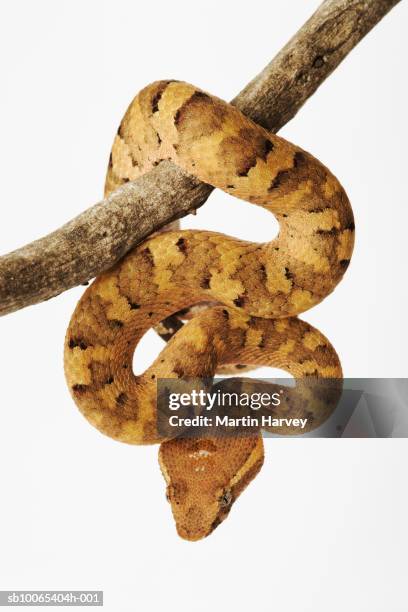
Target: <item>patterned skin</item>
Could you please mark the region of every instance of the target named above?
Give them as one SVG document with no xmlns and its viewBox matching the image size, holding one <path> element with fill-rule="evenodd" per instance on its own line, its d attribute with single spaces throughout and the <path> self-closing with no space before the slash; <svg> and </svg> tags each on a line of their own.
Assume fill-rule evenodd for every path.
<svg viewBox="0 0 408 612">
<path fill-rule="evenodd" d="M 159 457 L 179 535 L 194 541 L 208 535 L 226 515 L 238 495 L 256 474 L 263 462 L 263 444 L 259 433 L 234 438 L 162 439 L 157 432 L 156 379 L 161 378 L 210 377 L 221 367 L 233 364 L 266 365 L 282 368 L 299 379 L 306 376 L 340 379 L 343 373 L 335 351 L 323 334 L 295 317 L 321 301 L 334 289 L 348 267 L 354 243 L 354 220 L 348 199 L 338 180 L 313 156 L 253 123 L 232 106 L 185 83 L 160 80 L 141 91 L 128 108 L 113 144 L 105 188 L 106 195 L 127 181 L 136 179 L 166 158 L 187 172 L 241 199 L 261 206 L 274 213 L 280 224 L 279 236 L 267 244 L 258 244 L 207 231 L 177 230 L 154 235 L 128 253 L 114 268 L 98 277 L 80 299 L 70 322 L 65 341 L 65 369 L 68 386 L 79 409 L 97 429 L 117 440 L 133 444 L 161 443 Z M 152 365 L 140 377 L 132 373 L 132 360 L 135 347 L 145 332 L 168 316 L 200 302 L 216 302 L 220 305 L 201 310 L 172 338 Z M 318 403 L 310 401 L 306 411 L 314 428 L 329 415 Z"/>
</svg>

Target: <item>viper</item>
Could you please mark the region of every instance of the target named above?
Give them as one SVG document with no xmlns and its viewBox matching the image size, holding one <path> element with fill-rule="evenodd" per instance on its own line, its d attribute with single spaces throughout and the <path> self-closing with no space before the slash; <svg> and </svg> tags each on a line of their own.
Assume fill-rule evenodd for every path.
<svg viewBox="0 0 408 612">
<path fill-rule="evenodd" d="M 354 237 L 353 215 L 346 193 L 334 175 L 309 153 L 253 123 L 233 106 L 187 83 L 161 80 L 146 87 L 134 98 L 120 125 L 112 147 L 104 195 L 150 171 L 164 160 L 170 160 L 185 172 L 238 198 L 262 207 L 274 214 L 280 225 L 279 236 L 264 244 L 245 241 L 215 232 L 177 229 L 153 235 L 133 249 L 113 268 L 97 277 L 84 293 L 73 314 L 66 335 L 64 355 L 66 379 L 74 401 L 90 423 L 115 440 L 132 444 L 160 444 L 159 457 L 179 535 L 193 541 L 206 536 L 224 519 L 238 495 L 257 474 L 263 462 L 263 442 L 259 431 L 235 437 L 217 436 L 163 438 L 157 431 L 157 379 L 168 378 L 212 377 L 221 366 L 241 363 L 282 368 L 294 377 L 342 378 L 341 365 L 333 346 L 319 331 L 296 317 L 320 302 L 335 288 L 347 268 L 352 253 Z M 168 316 L 203 301 L 217 304 L 200 312 L 173 336 L 154 362 L 143 374 L 136 376 L 132 369 L 133 350 L 145 332 Z M 311 400 L 307 407 L 310 427 L 316 427 L 328 413 Z M 282 407 L 275 407 L 274 416 L 284 416 Z"/>
</svg>

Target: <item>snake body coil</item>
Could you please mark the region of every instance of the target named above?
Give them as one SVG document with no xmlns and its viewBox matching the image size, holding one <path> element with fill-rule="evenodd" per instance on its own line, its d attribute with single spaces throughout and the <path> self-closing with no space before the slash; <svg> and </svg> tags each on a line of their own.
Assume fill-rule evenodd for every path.
<svg viewBox="0 0 408 612">
<path fill-rule="evenodd" d="M 243 363 L 279 367 L 296 376 L 341 377 L 341 368 L 335 351 L 320 332 L 294 317 L 321 301 L 334 289 L 348 266 L 353 247 L 354 225 L 350 203 L 340 183 L 322 164 L 306 152 L 253 123 L 232 106 L 187 84 L 173 81 L 159 81 L 142 90 L 132 102 L 122 122 L 113 145 L 106 182 L 105 194 L 149 171 L 162 160 L 170 160 L 190 174 L 241 199 L 264 207 L 275 215 L 281 225 L 278 237 L 267 244 L 258 244 L 207 231 L 177 230 L 151 236 L 109 271 L 98 277 L 80 299 L 68 328 L 65 345 L 65 368 L 67 381 L 76 404 L 89 421 L 102 432 L 118 440 L 135 444 L 161 443 L 160 460 L 179 534 L 194 540 L 209 534 L 228 512 L 235 498 L 262 466 L 263 452 L 261 436 L 208 440 L 161 440 L 156 431 L 156 382 L 157 378 L 211 377 L 222 364 Z M 215 301 L 223 304 L 206 310 L 189 321 L 170 341 L 153 364 L 139 377 L 131 372 L 134 348 L 145 332 L 170 314 L 202 301 Z"/>
</svg>

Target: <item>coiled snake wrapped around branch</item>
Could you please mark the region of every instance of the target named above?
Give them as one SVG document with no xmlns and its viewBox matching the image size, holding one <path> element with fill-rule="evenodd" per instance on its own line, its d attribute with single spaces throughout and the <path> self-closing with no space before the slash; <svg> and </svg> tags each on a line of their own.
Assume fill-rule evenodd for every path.
<svg viewBox="0 0 408 612">
<path fill-rule="evenodd" d="M 227 514 L 234 500 L 260 469 L 264 458 L 261 434 L 231 438 L 162 440 L 156 430 L 156 384 L 157 378 L 212 377 L 220 365 L 239 363 L 280 367 L 299 379 L 306 376 L 341 378 L 341 365 L 334 349 L 320 332 L 295 317 L 326 298 L 341 279 L 351 258 L 354 236 L 353 214 L 346 193 L 332 173 L 308 153 L 253 123 L 234 107 L 186 83 L 159 80 L 140 92 L 129 107 L 113 144 L 105 188 L 106 195 L 124 183 L 142 175 L 167 158 L 194 176 L 235 196 L 271 211 L 281 224 L 278 238 L 262 245 L 207 231 L 179 230 L 153 235 L 128 253 L 114 268 L 98 277 L 80 299 L 70 322 L 65 341 L 65 372 L 70 391 L 81 412 L 97 429 L 117 440 L 133 444 L 160 443 L 160 461 L 179 534 L 192 540 L 207 536 Z M 139 377 L 132 373 L 133 350 L 144 333 L 169 315 L 204 300 L 221 303 L 198 314 L 175 334 L 151 366 Z M 315 414 L 313 426 L 320 424 L 322 416 Z"/>
</svg>

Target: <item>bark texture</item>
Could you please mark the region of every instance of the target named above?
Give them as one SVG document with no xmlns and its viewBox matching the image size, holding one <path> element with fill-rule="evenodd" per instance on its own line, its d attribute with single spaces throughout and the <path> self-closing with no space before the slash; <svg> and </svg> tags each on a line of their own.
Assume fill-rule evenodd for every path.
<svg viewBox="0 0 408 612">
<path fill-rule="evenodd" d="M 147 175 L 120 188 L 108 198 L 91 207 L 56 231 L 0 258 L 0 316 L 51 298 L 74 286 L 85 283 L 114 264 L 133 246 L 161 227 L 195 210 L 205 202 L 212 190 L 211 186 L 202 183 L 185 174 L 170 162 L 164 161 Z M 400 0 L 326 0 L 263 71 L 248 84 L 232 102 L 248 116 L 269 130 L 276 132 L 294 116 L 306 101 L 360 40 L 397 4 Z"/>
</svg>

